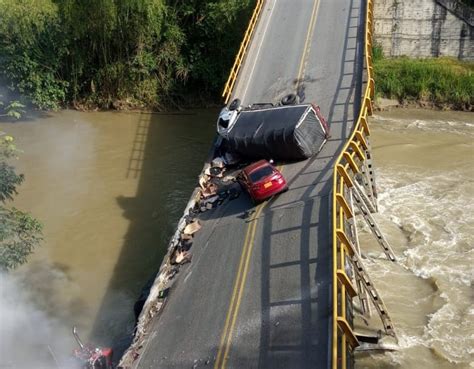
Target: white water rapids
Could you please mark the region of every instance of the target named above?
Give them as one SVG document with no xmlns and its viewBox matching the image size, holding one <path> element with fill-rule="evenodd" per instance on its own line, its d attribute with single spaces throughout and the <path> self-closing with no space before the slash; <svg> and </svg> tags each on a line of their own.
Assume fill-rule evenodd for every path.
<svg viewBox="0 0 474 369">
<path fill-rule="evenodd" d="M 413 110 L 402 110 L 376 115 L 372 120 L 372 140 L 378 181 L 379 199 L 379 214 L 377 218 L 400 260 L 396 265 L 385 260 L 373 237 L 366 230 L 362 235 L 362 247 L 370 255 L 367 263 L 374 281 L 392 316 L 399 338 L 400 350 L 393 352 L 362 357 L 358 362 L 357 368 L 401 368 L 405 369 L 430 368 L 474 368 L 474 297 L 472 287 L 474 276 L 474 250 L 473 245 L 474 223 L 474 118 L 472 113 L 456 113 Z"/>
</svg>

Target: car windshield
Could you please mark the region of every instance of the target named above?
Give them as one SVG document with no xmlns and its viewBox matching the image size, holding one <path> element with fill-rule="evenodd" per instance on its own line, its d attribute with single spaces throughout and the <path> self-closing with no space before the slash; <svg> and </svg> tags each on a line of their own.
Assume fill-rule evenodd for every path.
<svg viewBox="0 0 474 369">
<path fill-rule="evenodd" d="M 253 172 L 251 172 L 249 176 L 251 181 L 254 183 L 257 182 L 270 175 L 273 173 L 273 168 L 270 166 L 266 166 L 256 170 Z"/>
</svg>

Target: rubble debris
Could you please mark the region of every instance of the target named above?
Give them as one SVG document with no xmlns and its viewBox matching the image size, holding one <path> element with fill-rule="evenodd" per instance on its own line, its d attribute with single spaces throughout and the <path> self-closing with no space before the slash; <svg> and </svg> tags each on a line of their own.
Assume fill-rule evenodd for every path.
<svg viewBox="0 0 474 369">
<path fill-rule="evenodd" d="M 167 297 L 169 292 L 170 288 L 166 288 L 164 289 L 159 291 L 158 294 L 158 298 L 163 299 Z"/>
<path fill-rule="evenodd" d="M 219 167 L 211 167 L 210 170 L 210 174 L 211 176 L 222 177 L 223 175 L 223 168 Z"/>
<path fill-rule="evenodd" d="M 190 234 L 182 234 L 181 237 L 181 241 L 188 241 L 192 240 L 193 236 Z"/>
<path fill-rule="evenodd" d="M 208 198 L 201 201 L 201 210 L 206 209 L 210 210 L 211 209 L 213 208 L 215 202 L 219 200 L 219 196 L 218 195 L 214 195 L 214 196 Z"/>
<path fill-rule="evenodd" d="M 184 251 L 178 251 L 176 252 L 175 263 L 181 265 L 191 262 L 192 256 L 192 255 L 190 252 L 186 251 L 182 250 Z"/>
<path fill-rule="evenodd" d="M 147 330 L 152 319 L 161 312 L 174 281 L 173 279 L 179 271 L 181 265 L 191 262 L 192 258 L 191 250 L 194 235 L 201 229 L 201 223 L 195 218 L 199 213 L 209 210 L 221 204 L 226 200 L 230 201 L 240 196 L 241 190 L 235 185 L 236 179 L 235 173 L 226 174 L 227 166 L 236 164 L 240 161 L 237 156 L 224 152 L 221 157 L 214 158 L 210 164 L 209 160 L 204 166 L 198 181 L 199 185 L 194 191 L 185 209 L 184 213 L 170 242 L 167 255 L 164 259 L 152 284 L 146 299 L 140 307 L 135 333 L 132 344 L 120 359 L 119 368 L 130 369 L 139 357 L 144 342 L 149 333 Z M 210 365 L 210 360 L 201 360 L 193 364 L 202 363 L 206 365 Z M 214 149 L 216 150 L 220 143 Z"/>
<path fill-rule="evenodd" d="M 177 274 L 179 269 L 177 267 L 173 267 L 166 271 L 166 276 L 168 280 L 169 280 L 173 279 L 176 274 Z M 173 264 L 172 261 L 171 264 Z"/>
<path fill-rule="evenodd" d="M 189 209 L 188 214 L 187 216 L 192 217 L 194 218 L 198 213 L 199 215 L 200 207 L 198 202 L 196 202 L 196 203 L 193 207 Z"/>
<path fill-rule="evenodd" d="M 204 199 L 205 198 L 212 196 L 216 194 L 218 188 L 216 184 L 212 183 L 208 183 L 206 187 L 203 188 L 203 191 L 201 191 L 201 195 Z"/>
<path fill-rule="evenodd" d="M 237 180 L 236 176 L 228 175 L 223 178 L 223 182 L 235 182 Z"/>
<path fill-rule="evenodd" d="M 183 231 L 183 234 L 188 235 L 192 235 L 201 229 L 201 226 L 199 221 L 197 220 L 193 220 L 193 221 L 186 225 L 186 226 Z"/>
<path fill-rule="evenodd" d="M 225 163 L 224 159 L 220 157 L 217 157 L 212 160 L 211 165 L 213 167 L 223 168 L 225 167 Z"/>
<path fill-rule="evenodd" d="M 202 175 L 200 176 L 198 181 L 201 188 L 204 189 L 206 188 L 206 183 L 208 182 L 209 178 L 207 175 Z"/>
</svg>

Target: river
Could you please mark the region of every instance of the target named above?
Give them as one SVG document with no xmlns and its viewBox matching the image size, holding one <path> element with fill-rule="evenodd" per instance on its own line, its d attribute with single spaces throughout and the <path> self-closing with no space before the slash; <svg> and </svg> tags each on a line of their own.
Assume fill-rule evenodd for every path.
<svg viewBox="0 0 474 369">
<path fill-rule="evenodd" d="M 367 262 L 368 268 L 394 322 L 399 338 L 400 350 L 383 355 L 374 355 L 358 360 L 357 369 L 401 368 L 406 369 L 432 368 L 447 369 L 465 369 L 474 367 L 474 296 L 472 288 L 474 277 L 474 250 L 473 245 L 474 223 L 474 117 L 472 113 L 430 111 L 426 110 L 397 110 L 377 114 L 371 120 L 373 152 L 378 181 L 379 199 L 379 214 L 377 219 L 399 259 L 397 264 L 386 261 L 378 246 L 367 230 L 361 234 L 363 248 L 370 257 Z"/>
<path fill-rule="evenodd" d="M 142 287 L 158 268 L 170 237 L 195 184 L 214 133 L 215 111 L 201 111 L 175 115 L 134 113 L 63 111 L 29 121 L 0 125 L 0 130 L 14 136 L 23 153 L 15 165 L 26 177 L 14 206 L 31 212 L 44 223 L 44 242 L 27 263 L 12 273 L 1 276 L 1 355 L 4 366 L 15 368 L 51 368 L 52 352 L 60 358 L 75 346 L 69 329 L 76 324 L 83 338 L 100 344 L 124 347 L 134 324 L 133 305 Z M 377 114 L 372 120 L 372 142 L 378 180 L 380 213 L 377 218 L 399 258 L 397 265 L 386 261 L 367 230 L 361 231 L 362 248 L 368 256 L 367 266 L 392 315 L 399 337 L 400 349 L 391 353 L 358 356 L 357 368 L 468 368 L 473 359 L 474 317 L 472 285 L 474 260 L 472 238 L 474 222 L 473 195 L 474 124 L 472 113 L 397 110 Z"/>
<path fill-rule="evenodd" d="M 61 111 L 40 119 L 12 124 L 1 124 L 0 129 L 16 138 L 17 145 L 23 152 L 15 165 L 26 177 L 14 205 L 30 212 L 44 224 L 44 241 L 27 263 L 8 276 L 2 276 L 1 333 L 0 357 L 16 369 L 50 367 L 51 358 L 47 344 L 58 357 L 71 352 L 75 345 L 70 330 L 74 324 L 85 341 L 122 348 L 128 343 L 122 339 L 133 331 L 134 323 L 133 305 L 145 284 L 159 268 L 170 237 L 196 183 L 215 131 L 216 111 L 201 111 L 167 115 L 163 114 Z M 38 362 L 38 354 L 44 359 Z"/>
</svg>

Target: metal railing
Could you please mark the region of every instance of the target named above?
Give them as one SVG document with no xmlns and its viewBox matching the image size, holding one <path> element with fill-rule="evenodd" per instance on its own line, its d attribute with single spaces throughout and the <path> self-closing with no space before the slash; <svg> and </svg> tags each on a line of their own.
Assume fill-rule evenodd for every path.
<svg viewBox="0 0 474 369">
<path fill-rule="evenodd" d="M 374 84 L 372 58 L 373 0 L 367 0 L 367 7 L 365 27 L 365 65 L 367 73 L 367 83 L 361 106 L 360 113 L 351 135 L 335 163 L 333 177 L 332 210 L 332 219 L 333 225 L 332 234 L 333 256 L 333 284 L 332 297 L 333 301 L 332 342 L 332 369 L 345 369 L 351 366 L 352 354 L 354 349 L 359 344 L 352 328 L 351 300 L 357 292 L 347 272 L 352 257 L 355 251 L 348 234 L 349 220 L 354 216 L 350 205 L 349 190 L 354 184 L 354 175 L 360 172 L 362 165 L 366 159 L 366 151 L 370 149 L 368 139 L 370 132 L 368 124 L 368 116 L 372 115 L 372 102 L 374 95 Z"/>
<path fill-rule="evenodd" d="M 262 8 L 265 0 L 257 0 L 257 2 L 250 21 L 246 31 L 244 37 L 243 41 L 241 43 L 240 48 L 233 65 L 223 91 L 222 96 L 224 99 L 225 104 L 227 104 L 229 100 L 231 95 L 239 72 L 250 42 Z"/>
</svg>

